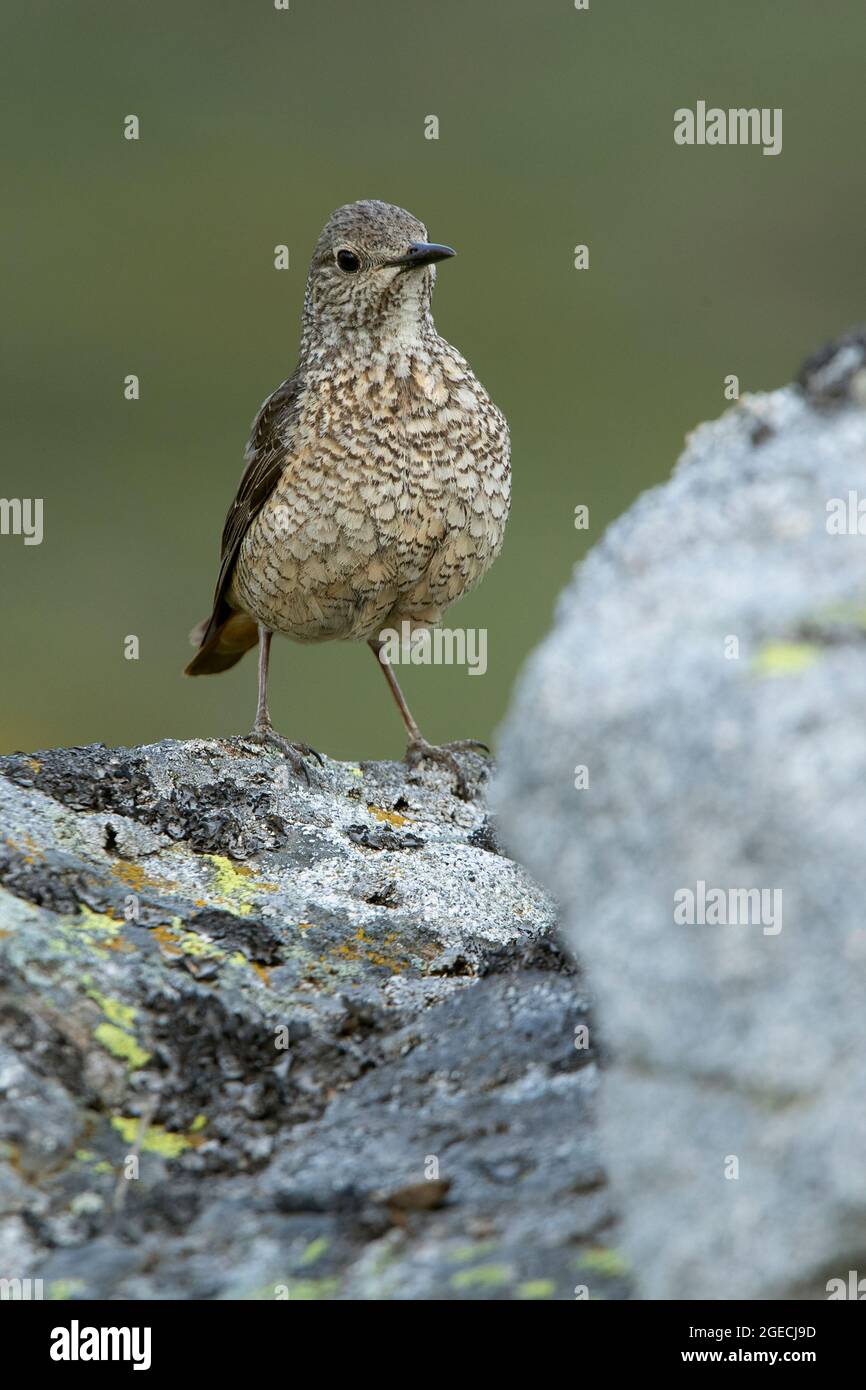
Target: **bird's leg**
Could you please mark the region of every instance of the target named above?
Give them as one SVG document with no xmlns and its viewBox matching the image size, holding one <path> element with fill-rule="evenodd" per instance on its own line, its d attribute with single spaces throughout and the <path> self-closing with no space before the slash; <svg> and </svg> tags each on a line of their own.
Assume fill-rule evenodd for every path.
<svg viewBox="0 0 866 1390">
<path fill-rule="evenodd" d="M 404 759 L 411 770 L 424 760 L 438 763 L 448 768 L 454 777 L 456 793 L 464 800 L 469 800 L 469 790 L 464 773 L 455 754 L 464 751 L 478 751 L 489 753 L 488 746 L 476 740 L 462 740 L 443 745 L 431 745 L 423 736 L 413 717 L 391 666 L 382 653 L 383 643 L 375 639 L 369 639 L 368 643 L 375 655 L 400 713 L 409 741 Z"/>
<path fill-rule="evenodd" d="M 375 639 L 369 639 L 368 644 L 371 648 L 385 677 L 399 711 L 411 744 L 413 742 L 424 742 L 423 738 L 413 717 L 390 664 L 382 654 L 383 643 Z"/>
<path fill-rule="evenodd" d="M 323 765 L 323 758 L 317 751 L 302 743 L 292 742 L 273 729 L 269 713 L 267 699 L 267 684 L 272 631 L 259 623 L 258 695 L 255 724 L 247 739 L 265 746 L 270 746 L 282 752 L 290 762 L 295 773 L 301 775 L 309 782 L 309 772 L 303 758 L 313 756 Z"/>
<path fill-rule="evenodd" d="M 272 728 L 267 701 L 267 683 L 268 677 L 270 648 L 272 637 L 271 631 L 259 624 L 258 684 L 258 694 L 255 727 L 256 731 L 264 731 Z"/>
</svg>

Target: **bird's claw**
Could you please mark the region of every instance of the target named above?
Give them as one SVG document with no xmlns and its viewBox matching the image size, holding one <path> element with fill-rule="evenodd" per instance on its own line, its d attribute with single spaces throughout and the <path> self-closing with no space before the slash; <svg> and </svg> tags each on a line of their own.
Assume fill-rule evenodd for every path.
<svg viewBox="0 0 866 1390">
<path fill-rule="evenodd" d="M 318 751 L 303 743 L 289 740 L 268 725 L 257 725 L 246 737 L 247 741 L 266 747 L 271 747 L 282 753 L 289 762 L 296 775 L 303 777 L 308 785 L 310 781 L 310 774 L 304 759 L 312 756 L 324 767 L 324 759 Z"/>
<path fill-rule="evenodd" d="M 411 741 L 406 749 L 405 762 L 410 769 L 414 769 L 423 761 L 435 762 L 448 769 L 454 778 L 456 795 L 464 800 L 470 800 L 470 790 L 464 773 L 456 756 L 460 752 L 481 750 L 489 754 L 489 748 L 479 741 L 470 739 L 456 741 L 443 745 L 433 745 L 420 738 Z"/>
</svg>

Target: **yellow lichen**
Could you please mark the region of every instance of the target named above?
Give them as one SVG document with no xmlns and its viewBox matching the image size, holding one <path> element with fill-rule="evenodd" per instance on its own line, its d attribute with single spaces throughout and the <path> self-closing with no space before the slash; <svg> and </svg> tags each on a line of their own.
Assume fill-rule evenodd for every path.
<svg viewBox="0 0 866 1390">
<path fill-rule="evenodd" d="M 396 812 L 383 809 L 372 805 L 368 805 L 367 809 L 375 818 L 396 827 L 402 826 L 410 823 L 409 818 L 402 816 Z"/>
<path fill-rule="evenodd" d="M 81 903 L 77 917 L 71 922 L 75 929 L 85 934 L 103 934 L 113 936 L 117 934 L 119 923 L 117 919 L 107 914 L 98 913 L 94 912 L 85 905 Z"/>
<path fill-rule="evenodd" d="M 339 1288 L 339 1280 L 335 1278 L 320 1278 L 322 1279 L 299 1280 L 292 1281 L 286 1286 L 288 1300 L 293 1301 L 308 1301 L 329 1300 L 336 1294 Z"/>
<path fill-rule="evenodd" d="M 551 1298 L 555 1295 L 556 1285 L 554 1281 L 549 1279 L 538 1279 L 527 1281 L 519 1285 L 517 1289 L 517 1298 L 523 1300 L 537 1300 Z"/>
<path fill-rule="evenodd" d="M 203 857 L 213 865 L 216 888 L 216 896 L 228 910 L 236 915 L 245 916 L 250 914 L 254 904 L 261 893 L 277 892 L 276 886 L 258 878 L 248 866 L 236 863 L 224 856 L 210 854 Z"/>
<path fill-rule="evenodd" d="M 103 994 L 91 987 L 86 989 L 87 996 L 97 1003 L 110 1022 L 124 1028 L 129 1029 L 133 1026 L 137 1011 L 134 1007 L 126 1005 Z"/>
<path fill-rule="evenodd" d="M 594 1247 L 584 1252 L 577 1261 L 577 1267 L 591 1270 L 599 1274 L 613 1277 L 625 1275 L 629 1268 L 628 1263 L 622 1255 L 614 1249 L 606 1247 Z"/>
<path fill-rule="evenodd" d="M 176 1158 L 191 1146 L 191 1140 L 187 1135 L 166 1131 L 162 1125 L 150 1125 L 146 1131 L 140 1146 L 143 1151 L 156 1153 L 168 1159 Z M 141 1120 L 136 1117 L 113 1116 L 111 1121 L 112 1127 L 118 1132 L 124 1143 L 132 1147 L 138 1142 Z"/>
<path fill-rule="evenodd" d="M 478 1287 L 500 1287 L 509 1282 L 512 1276 L 512 1272 L 509 1266 L 501 1264 L 478 1265 L 470 1269 L 460 1271 L 451 1276 L 449 1283 L 454 1289 L 468 1289 Z"/>
<path fill-rule="evenodd" d="M 118 879 L 135 892 L 139 893 L 145 889 L 149 888 L 169 891 L 176 890 L 178 886 L 176 881 L 152 875 L 146 871 L 139 865 L 128 861 L 118 860 L 111 865 L 109 871 L 113 877 Z"/>
<path fill-rule="evenodd" d="M 133 949 L 129 944 L 125 942 L 119 932 L 124 922 L 108 914 L 94 912 L 84 904 L 80 904 L 78 912 L 75 917 L 61 921 L 61 930 L 82 938 L 90 945 L 100 950 L 108 949 L 126 951 Z"/>
<path fill-rule="evenodd" d="M 204 935 L 183 928 L 181 917 L 174 917 L 170 925 L 162 925 L 152 929 L 151 934 L 158 942 L 164 953 L 171 958 L 186 954 L 192 957 L 220 960 L 226 959 L 226 952 L 219 948 Z"/>
<path fill-rule="evenodd" d="M 765 644 L 756 654 L 751 664 L 754 673 L 763 677 L 784 677 L 798 674 L 816 663 L 820 655 L 820 649 L 813 644 L 801 642 L 790 642 L 780 641 Z"/>
<path fill-rule="evenodd" d="M 58 1279 L 50 1282 L 48 1286 L 48 1300 L 53 1301 L 68 1301 L 85 1288 L 85 1282 L 79 1279 Z"/>
<path fill-rule="evenodd" d="M 304 1251 L 299 1262 L 303 1266 L 308 1266 L 318 1261 L 327 1250 L 330 1242 L 326 1237 L 322 1236 L 315 1239 L 310 1242 Z"/>
<path fill-rule="evenodd" d="M 133 1036 L 111 1023 L 102 1023 L 95 1028 L 93 1035 L 97 1042 L 113 1055 L 126 1062 L 130 1070 L 134 1070 L 146 1064 L 151 1054 L 142 1049 Z"/>
<path fill-rule="evenodd" d="M 225 953 L 206 937 L 190 931 L 180 931 L 177 937 L 178 944 L 182 952 L 190 956 L 211 959 L 225 959 Z"/>
<path fill-rule="evenodd" d="M 357 929 L 352 940 L 344 942 L 336 948 L 336 954 L 350 961 L 366 961 L 370 964 L 387 968 L 394 974 L 400 973 L 407 965 L 406 959 L 381 952 L 361 928 Z M 391 933 L 384 938 L 384 944 L 388 945 L 396 939 L 396 933 Z"/>
<path fill-rule="evenodd" d="M 178 943 L 176 930 L 163 924 L 151 930 L 151 934 L 167 957 L 177 957 L 183 954 Z"/>
</svg>

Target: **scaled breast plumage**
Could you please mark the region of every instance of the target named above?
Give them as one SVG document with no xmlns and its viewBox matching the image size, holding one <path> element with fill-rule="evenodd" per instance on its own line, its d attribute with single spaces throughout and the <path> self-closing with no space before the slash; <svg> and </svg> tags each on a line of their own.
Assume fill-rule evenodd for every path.
<svg viewBox="0 0 866 1390">
<path fill-rule="evenodd" d="M 271 492 L 246 529 L 237 552 L 229 600 L 272 629 L 301 641 L 373 637 L 383 627 L 439 621 L 446 608 L 481 579 L 501 548 L 510 497 L 509 439 L 506 422 L 459 353 L 435 332 L 431 329 L 410 343 L 375 344 L 361 340 L 311 353 L 294 377 L 265 402 L 254 424 L 248 448 L 247 474 L 270 471 Z"/>
</svg>

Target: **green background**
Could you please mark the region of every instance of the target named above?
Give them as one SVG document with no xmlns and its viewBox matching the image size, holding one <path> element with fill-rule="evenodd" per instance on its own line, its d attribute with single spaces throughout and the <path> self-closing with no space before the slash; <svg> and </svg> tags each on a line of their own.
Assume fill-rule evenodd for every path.
<svg viewBox="0 0 866 1390">
<path fill-rule="evenodd" d="M 27 0 L 3 12 L 4 164 L 3 496 L 45 498 L 45 540 L 39 548 L 0 536 L 3 626 L 0 732 L 1 749 L 238 733 L 251 727 L 255 701 L 255 657 L 220 677 L 184 680 L 188 629 L 208 611 L 223 518 L 237 481 L 248 425 L 261 400 L 293 370 L 307 258 L 323 221 L 337 204 L 373 196 L 408 207 L 460 255 L 441 269 L 434 303 L 438 328 L 463 351 L 511 423 L 514 473 L 513 512 L 502 556 L 485 582 L 448 620 L 489 630 L 488 675 L 478 679 L 457 668 L 407 670 L 405 690 L 428 739 L 491 735 L 520 664 L 549 625 L 554 599 L 582 552 L 643 488 L 666 478 L 688 429 L 724 410 L 723 377 L 736 372 L 744 392 L 788 381 L 806 353 L 863 316 L 866 6 L 805 0 L 594 0 L 583 14 L 568 0 L 293 0 L 287 14 L 267 0 L 72 4 Z M 351 644 L 301 648 L 280 640 L 272 658 L 271 711 L 280 730 L 339 757 L 398 756 L 403 731 L 369 652 Z M 711 105 L 783 107 L 783 153 L 772 159 L 756 148 L 678 148 L 673 142 L 673 110 L 703 99 Z M 123 377 L 141 376 L 141 401 L 123 400 Z M 573 246 L 590 244 L 590 270 L 573 270 Z M 590 506 L 590 533 L 573 530 L 574 506 Z M 288 243 L 292 269 L 273 269 L 273 246 Z M 139 143 L 122 139 L 128 112 L 141 118 Z M 138 635 L 142 659 L 124 660 L 123 638 Z M 424 140 L 425 115 L 440 117 L 439 142 Z"/>
</svg>

